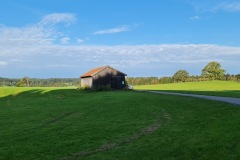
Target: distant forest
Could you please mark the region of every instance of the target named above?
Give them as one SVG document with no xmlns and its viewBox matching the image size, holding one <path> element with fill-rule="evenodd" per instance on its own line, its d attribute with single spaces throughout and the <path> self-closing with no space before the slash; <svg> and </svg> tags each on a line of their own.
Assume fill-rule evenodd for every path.
<svg viewBox="0 0 240 160">
<path fill-rule="evenodd" d="M 79 87 L 80 85 L 80 79 L 78 78 L 51 78 L 45 79 L 31 78 L 25 77 L 21 79 L 1 78 L 0 76 L 0 86 L 6 86 L 31 87 L 68 87 L 72 86 Z M 187 82 L 192 82 L 205 81 L 214 80 L 212 79 L 201 76 L 189 76 L 183 81 L 176 80 L 173 75 L 173 77 L 160 77 L 162 78 L 154 77 L 130 77 L 126 78 L 127 83 L 133 85 L 145 85 L 164 84 L 168 83 Z M 228 74 L 218 80 L 229 81 L 240 81 L 240 75 L 228 75 Z"/>
<path fill-rule="evenodd" d="M 176 79 L 173 75 L 173 77 L 160 77 L 162 78 L 154 77 L 131 77 L 127 78 L 127 83 L 133 85 L 147 85 L 162 84 L 171 83 L 188 82 L 195 82 L 206 81 L 215 80 L 215 79 L 209 78 L 202 76 L 188 76 L 184 81 Z M 236 81 L 240 82 L 240 75 L 230 75 L 228 74 L 226 75 L 220 79 L 218 79 L 216 80 L 229 81 Z"/>
<path fill-rule="evenodd" d="M 25 77 L 21 79 L 3 78 L 0 77 L 0 86 L 10 86 L 27 87 L 60 87 L 75 86 L 79 86 L 80 84 L 80 79 L 78 78 L 50 78 L 46 79 L 32 78 Z"/>
</svg>

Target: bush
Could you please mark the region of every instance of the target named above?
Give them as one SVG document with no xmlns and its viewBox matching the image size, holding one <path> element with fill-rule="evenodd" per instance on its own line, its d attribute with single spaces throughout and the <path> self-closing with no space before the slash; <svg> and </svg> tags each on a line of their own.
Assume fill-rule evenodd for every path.
<svg viewBox="0 0 240 160">
<path fill-rule="evenodd" d="M 81 90 L 86 90 L 84 91 L 88 90 L 91 90 L 90 86 L 86 85 L 85 86 L 78 88 Z"/>
</svg>

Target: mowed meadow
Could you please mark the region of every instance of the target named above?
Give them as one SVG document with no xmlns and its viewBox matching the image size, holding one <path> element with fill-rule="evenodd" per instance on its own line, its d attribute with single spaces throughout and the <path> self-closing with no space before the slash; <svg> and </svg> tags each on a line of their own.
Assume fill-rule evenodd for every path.
<svg viewBox="0 0 240 160">
<path fill-rule="evenodd" d="M 240 159 L 240 145 L 239 141 L 240 137 L 240 108 L 226 103 L 187 97 L 164 95 L 132 91 L 107 91 L 103 92 L 83 91 L 73 88 L 29 88 L 1 87 L 0 90 L 0 159 L 22 159 L 26 160 L 39 159 L 154 159 Z M 231 91 L 237 98 L 240 89 L 235 86 L 240 83 L 231 84 L 227 87 L 223 85 L 219 86 L 219 82 L 209 82 L 209 87 L 214 88 L 212 84 L 216 83 L 216 89 L 209 90 L 205 89 L 191 87 L 191 83 L 181 83 L 186 86 L 176 89 L 176 86 L 181 84 L 169 84 L 168 88 L 162 89 L 164 85 L 150 86 L 135 86 L 136 88 L 147 89 L 174 90 L 202 93 L 202 92 L 228 95 Z M 218 87 L 224 88 L 217 90 Z M 190 88 L 184 90 L 185 87 Z M 236 87 L 231 88 L 232 85 Z"/>
<path fill-rule="evenodd" d="M 155 90 L 172 92 L 183 93 L 191 93 L 196 94 L 211 95 L 216 96 L 233 97 L 240 98 L 240 82 L 232 81 L 204 81 L 202 82 L 188 82 L 163 84 L 153 85 L 144 85 L 134 86 L 134 89 L 139 90 Z"/>
</svg>

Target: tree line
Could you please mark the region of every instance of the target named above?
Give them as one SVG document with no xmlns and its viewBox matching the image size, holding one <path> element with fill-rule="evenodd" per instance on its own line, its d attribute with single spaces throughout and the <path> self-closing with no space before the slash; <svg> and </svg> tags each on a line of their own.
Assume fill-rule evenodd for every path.
<svg viewBox="0 0 240 160">
<path fill-rule="evenodd" d="M 80 84 L 80 79 L 78 78 L 52 78 L 44 79 L 34 78 L 30 78 L 26 76 L 20 79 L 2 78 L 0 76 L 0 86 L 10 86 L 27 87 L 60 87 L 75 86 L 79 86 Z"/>
<path fill-rule="evenodd" d="M 240 81 L 240 74 L 234 75 L 226 74 L 225 70 L 221 68 L 221 64 L 213 61 L 213 62 L 208 63 L 202 70 L 202 71 L 201 75 L 189 75 L 189 73 L 185 70 L 179 70 L 171 77 L 160 77 L 162 78 L 154 77 L 130 77 L 126 78 L 126 80 L 128 84 L 137 85 L 143 85 L 164 84 L 168 83 L 187 82 L 192 82 L 205 81 L 214 80 L 235 81 Z M 0 76 L 0 86 L 8 86 L 29 87 L 60 87 L 75 86 L 79 86 L 80 84 L 80 79 L 78 78 L 50 78 L 46 79 L 32 78 L 26 76 L 20 79 L 2 78 Z"/>
<path fill-rule="evenodd" d="M 209 62 L 202 70 L 202 71 L 201 75 L 192 75 L 190 76 L 188 72 L 185 70 L 179 70 L 171 77 L 160 77 L 162 78 L 154 77 L 131 77 L 127 78 L 127 80 L 128 84 L 137 85 L 144 85 L 163 84 L 168 83 L 187 82 L 195 82 L 204 81 L 215 80 L 234 81 L 240 81 L 240 74 L 234 75 L 235 74 L 229 75 L 231 74 L 226 74 L 226 70 L 225 70 L 221 68 L 221 64 L 218 62 L 212 61 L 214 62 Z"/>
</svg>

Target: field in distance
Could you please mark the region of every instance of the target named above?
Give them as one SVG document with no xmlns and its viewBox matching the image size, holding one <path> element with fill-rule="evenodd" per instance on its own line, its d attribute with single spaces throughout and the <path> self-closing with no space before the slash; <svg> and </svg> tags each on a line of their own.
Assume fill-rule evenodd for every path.
<svg viewBox="0 0 240 160">
<path fill-rule="evenodd" d="M 146 85 L 134 86 L 134 89 L 139 90 L 155 90 L 172 92 L 185 93 L 201 94 L 206 95 L 213 95 L 218 96 L 233 97 L 240 98 L 240 82 L 224 81 L 205 81 L 201 82 L 195 82 L 175 83 L 166 84 L 150 85 Z"/>
<path fill-rule="evenodd" d="M 6 88 L 0 88 L 0 124 L 1 128 L 0 135 L 0 159 L 22 159 L 26 160 L 39 159 L 152 159 L 240 159 L 240 145 L 239 141 L 240 137 L 240 108 L 224 103 L 193 98 L 155 94 L 131 91 L 86 92 L 71 88 Z"/>
</svg>

